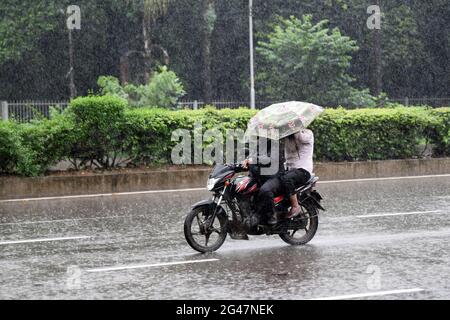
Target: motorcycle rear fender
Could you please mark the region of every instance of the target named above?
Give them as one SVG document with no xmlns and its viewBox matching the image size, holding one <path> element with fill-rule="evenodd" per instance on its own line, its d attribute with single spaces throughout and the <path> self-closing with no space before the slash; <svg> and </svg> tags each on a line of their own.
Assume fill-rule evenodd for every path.
<svg viewBox="0 0 450 320">
<path fill-rule="evenodd" d="M 321 195 L 316 191 L 313 191 L 308 194 L 304 194 L 302 195 L 300 201 L 306 203 L 310 203 L 319 209 L 323 211 L 326 211 L 326 209 L 321 206 L 320 201 L 323 199 Z"/>
</svg>

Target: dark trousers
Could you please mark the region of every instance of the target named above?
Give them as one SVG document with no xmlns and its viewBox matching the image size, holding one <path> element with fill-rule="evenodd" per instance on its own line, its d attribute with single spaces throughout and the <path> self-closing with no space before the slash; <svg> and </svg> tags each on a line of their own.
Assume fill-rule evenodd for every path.
<svg viewBox="0 0 450 320">
<path fill-rule="evenodd" d="M 282 194 L 284 189 L 279 177 L 275 177 L 270 179 L 263 184 L 259 192 L 258 198 L 259 200 L 259 209 L 258 211 L 261 217 L 265 215 L 268 217 L 274 213 L 275 206 L 274 202 L 274 198 Z"/>
<path fill-rule="evenodd" d="M 282 174 L 267 181 L 263 184 L 259 192 L 259 199 L 260 203 L 259 212 L 261 215 L 265 214 L 268 216 L 272 215 L 275 211 L 274 198 L 283 194 L 289 197 L 295 194 L 295 190 L 308 182 L 311 177 L 310 173 L 303 169 L 295 169 Z"/>
<path fill-rule="evenodd" d="M 283 174 L 280 178 L 282 184 L 283 184 L 284 188 L 284 192 L 287 196 L 291 196 L 295 194 L 295 190 L 300 187 L 304 185 L 311 179 L 311 175 L 307 170 L 301 169 L 295 169 L 287 172 Z"/>
</svg>

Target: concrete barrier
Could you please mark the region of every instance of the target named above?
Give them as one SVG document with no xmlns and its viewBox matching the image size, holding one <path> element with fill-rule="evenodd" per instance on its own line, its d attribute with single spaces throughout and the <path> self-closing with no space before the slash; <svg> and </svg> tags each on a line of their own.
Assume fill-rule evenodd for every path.
<svg viewBox="0 0 450 320">
<path fill-rule="evenodd" d="M 0 200 L 59 196 L 130 192 L 171 189 L 196 188 L 205 187 L 211 168 L 204 169 L 192 169 L 161 171 L 154 171 L 119 173 L 112 173 L 85 175 L 61 176 L 50 176 L 34 178 L 8 177 L 0 177 Z M 445 174 L 450 174 L 450 158 L 443 158 L 439 159 L 378 161 L 366 162 L 326 163 L 315 163 L 315 173 L 320 177 L 321 181 L 410 176 Z"/>
</svg>

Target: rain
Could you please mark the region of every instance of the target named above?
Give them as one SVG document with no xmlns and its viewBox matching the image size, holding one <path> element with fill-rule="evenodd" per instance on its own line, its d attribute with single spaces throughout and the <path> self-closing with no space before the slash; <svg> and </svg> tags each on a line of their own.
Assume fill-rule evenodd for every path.
<svg viewBox="0 0 450 320">
<path fill-rule="evenodd" d="M 345 300 L 349 299 L 388 300 L 437 300 L 450 298 L 450 257 L 448 253 L 450 226 L 450 1 L 446 0 L 275 0 L 271 1 L 253 0 L 60 0 L 34 1 L 2 0 L 0 7 L 0 300 Z M 307 129 L 314 131 L 314 172 L 307 171 L 306 190 L 295 188 L 302 212 L 292 217 L 288 215 L 298 202 L 289 204 L 292 194 L 275 195 L 273 225 L 256 213 L 262 200 L 258 194 L 263 182 L 244 178 L 254 163 L 246 151 L 239 135 L 232 135 L 231 152 L 226 133 L 254 130 L 259 138 L 281 133 L 283 139 Z M 213 314 L 213 309 L 191 309 L 180 303 L 181 313 Z M 222 168 L 221 158 L 237 160 Z M 249 185 L 249 197 L 238 193 Z M 296 232 L 307 234 L 295 242 Z"/>
</svg>

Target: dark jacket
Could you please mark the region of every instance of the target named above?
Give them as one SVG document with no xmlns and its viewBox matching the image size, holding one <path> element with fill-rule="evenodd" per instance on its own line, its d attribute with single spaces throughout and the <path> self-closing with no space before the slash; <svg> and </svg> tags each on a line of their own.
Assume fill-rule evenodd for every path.
<svg viewBox="0 0 450 320">
<path fill-rule="evenodd" d="M 250 175 L 253 177 L 258 177 L 262 184 L 272 178 L 278 177 L 285 172 L 285 166 L 284 168 L 285 160 L 285 151 L 284 140 L 279 141 L 279 164 L 277 173 L 272 175 L 261 175 L 261 168 L 267 168 L 271 167 L 272 160 L 271 149 L 271 140 L 269 140 L 268 149 L 268 155 L 260 155 L 256 156 L 252 155 L 250 157 L 257 160 L 256 164 L 254 163 L 249 166 Z"/>
</svg>

